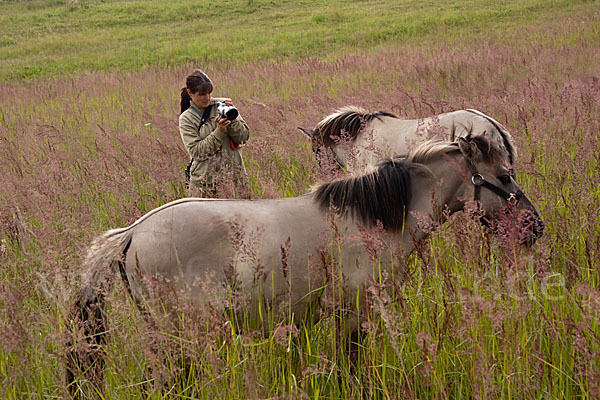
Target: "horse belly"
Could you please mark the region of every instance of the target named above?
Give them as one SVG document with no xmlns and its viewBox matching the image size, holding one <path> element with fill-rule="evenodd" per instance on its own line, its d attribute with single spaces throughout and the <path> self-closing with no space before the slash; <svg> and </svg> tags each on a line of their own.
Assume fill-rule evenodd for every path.
<svg viewBox="0 0 600 400">
<path fill-rule="evenodd" d="M 250 255 L 236 248 L 235 268 L 242 287 L 246 294 L 251 294 L 254 300 L 264 301 L 276 312 L 280 309 L 289 310 L 296 315 L 302 315 L 307 305 L 315 301 L 319 294 L 319 289 L 322 285 L 322 276 L 319 269 L 320 261 L 318 250 L 321 237 L 320 232 L 326 230 L 321 216 L 315 217 L 313 206 L 306 207 L 301 203 L 297 207 L 281 210 L 277 213 L 254 214 L 263 223 L 247 222 L 245 225 L 249 232 L 246 238 L 255 238 L 246 242 L 246 249 L 253 249 Z"/>
</svg>

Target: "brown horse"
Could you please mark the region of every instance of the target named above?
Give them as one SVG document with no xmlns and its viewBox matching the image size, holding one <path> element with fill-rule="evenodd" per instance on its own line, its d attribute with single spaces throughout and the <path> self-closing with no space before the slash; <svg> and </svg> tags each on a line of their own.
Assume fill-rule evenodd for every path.
<svg viewBox="0 0 600 400">
<path fill-rule="evenodd" d="M 510 133 L 498 122 L 479 111 L 471 109 L 454 111 L 422 119 L 404 120 L 388 112 L 380 111 L 372 113 L 356 106 L 348 106 L 340 109 L 320 121 L 314 130 L 297 128 L 302 132 L 309 136 L 318 160 L 321 164 L 322 157 L 327 157 L 321 151 L 326 150 L 336 163 L 349 172 L 362 172 L 368 165 L 373 165 L 382 158 L 407 155 L 410 150 L 427 141 L 453 141 L 457 138 L 469 135 L 482 136 L 495 143 L 506 155 L 511 164 L 515 163 L 516 153 Z"/>
<path fill-rule="evenodd" d="M 83 329 L 94 346 L 101 348 L 106 338 L 104 303 L 115 276 L 120 275 L 138 304 L 151 304 L 143 277 L 164 277 L 176 290 L 186 290 L 200 306 L 212 300 L 224 299 L 224 305 L 234 289 L 250 299 L 248 312 L 256 313 L 257 304 L 271 304 L 283 291 L 290 306 L 285 308 L 297 320 L 302 317 L 310 304 L 318 300 L 327 283 L 319 266 L 324 263 L 323 250 L 336 246 L 337 265 L 344 278 L 346 301 L 354 307 L 347 324 L 349 330 L 356 330 L 361 321 L 355 295 L 379 275 L 380 269 L 391 270 L 394 262 L 393 251 L 384 251 L 376 261 L 358 238 L 372 227 L 381 227 L 389 241 L 390 249 L 408 254 L 413 250 L 414 244 L 427 236 L 428 232 L 421 229 L 417 216 L 426 216 L 440 222 L 450 214 L 463 210 L 467 199 L 477 199 L 486 219 L 494 220 L 498 212 L 508 207 L 523 215 L 522 241 L 530 246 L 543 232 L 543 224 L 537 212 L 512 177 L 505 149 L 483 137 L 466 137 L 454 142 L 427 143 L 417 148 L 404 160 L 388 159 L 379 164 L 374 172 L 322 184 L 313 192 L 299 197 L 261 200 L 217 200 L 186 198 L 169 203 L 151 211 L 127 227 L 108 231 L 96 239 L 89 250 L 82 279 L 83 285 L 76 300 L 73 317 L 76 329 Z M 99 353 L 88 355 L 73 354 L 68 370 L 72 379 L 84 371 L 90 372 L 100 368 Z M 285 263 L 281 254 L 285 247 Z"/>
</svg>

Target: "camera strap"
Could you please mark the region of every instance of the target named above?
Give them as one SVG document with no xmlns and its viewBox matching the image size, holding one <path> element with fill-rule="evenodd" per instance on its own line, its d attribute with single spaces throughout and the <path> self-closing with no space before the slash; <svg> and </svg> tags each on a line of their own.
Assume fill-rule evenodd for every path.
<svg viewBox="0 0 600 400">
<path fill-rule="evenodd" d="M 212 104 L 205 108 L 205 109 L 203 113 L 201 115 L 197 108 L 191 106 L 192 110 L 198 114 L 201 118 L 198 130 L 199 133 L 200 128 L 205 124 L 209 117 L 212 108 Z M 192 157 L 185 169 L 185 172 L 186 182 L 189 182 L 190 179 L 191 167 L 194 159 Z"/>
<path fill-rule="evenodd" d="M 230 137 L 229 142 L 231 150 L 237 150 L 243 145 L 239 144 L 235 144 L 231 138 Z"/>
<path fill-rule="evenodd" d="M 194 107 L 191 107 L 193 111 L 197 113 L 201 118 L 201 120 L 198 129 L 199 130 L 209 118 L 212 107 L 212 104 L 205 108 L 205 109 L 203 113 L 201 115 L 198 109 Z"/>
</svg>

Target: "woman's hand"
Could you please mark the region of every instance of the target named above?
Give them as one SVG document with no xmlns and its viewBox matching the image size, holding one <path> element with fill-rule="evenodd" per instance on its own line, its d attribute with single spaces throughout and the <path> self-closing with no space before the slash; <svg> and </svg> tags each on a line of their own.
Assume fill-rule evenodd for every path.
<svg viewBox="0 0 600 400">
<path fill-rule="evenodd" d="M 228 126 L 231 124 L 231 121 L 226 118 L 222 118 L 221 116 L 216 116 L 215 121 L 217 124 L 217 129 L 221 130 L 224 133 L 228 132 L 227 131 Z"/>
</svg>

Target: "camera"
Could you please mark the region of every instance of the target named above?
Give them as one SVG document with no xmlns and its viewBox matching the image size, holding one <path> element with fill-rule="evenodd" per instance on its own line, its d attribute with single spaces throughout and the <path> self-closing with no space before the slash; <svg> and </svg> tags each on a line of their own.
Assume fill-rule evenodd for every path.
<svg viewBox="0 0 600 400">
<path fill-rule="evenodd" d="M 225 118 L 232 121 L 236 119 L 239 114 L 238 110 L 233 106 L 229 106 L 224 103 L 219 102 L 221 103 L 218 103 L 217 112 L 220 117 Z"/>
</svg>

